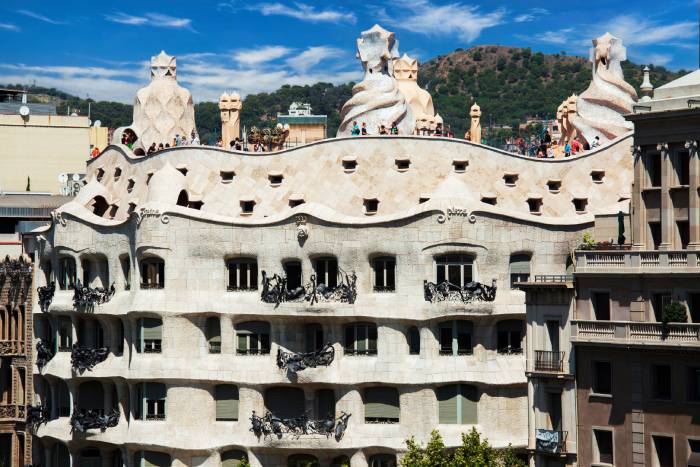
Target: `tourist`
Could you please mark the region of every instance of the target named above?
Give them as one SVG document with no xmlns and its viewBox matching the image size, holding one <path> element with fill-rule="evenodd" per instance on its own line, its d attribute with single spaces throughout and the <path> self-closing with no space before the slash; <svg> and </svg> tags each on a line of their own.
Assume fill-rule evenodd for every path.
<svg viewBox="0 0 700 467">
<path fill-rule="evenodd" d="M 388 135 L 388 132 L 385 126 L 386 125 L 381 125 L 379 129 L 379 134 L 382 135 Z"/>
<path fill-rule="evenodd" d="M 152 153 L 156 152 L 156 144 L 154 141 L 150 146 L 147 151 L 147 155 L 154 154 Z"/>
<path fill-rule="evenodd" d="M 591 149 L 596 148 L 600 146 L 600 137 L 598 136 L 597 135 L 591 145 Z"/>
<path fill-rule="evenodd" d="M 197 133 L 193 130 L 191 134 L 191 139 L 190 144 L 193 145 L 200 145 L 200 139 Z"/>
<path fill-rule="evenodd" d="M 223 147 L 223 145 L 222 138 L 218 138 L 216 144 L 217 147 Z"/>
<path fill-rule="evenodd" d="M 397 124 L 397 122 L 393 122 L 391 127 L 390 130 L 390 134 L 393 135 L 397 135 L 399 134 L 399 130 Z"/>
<path fill-rule="evenodd" d="M 551 144 L 547 149 L 547 158 L 555 159 L 555 153 L 554 148 Z"/>
<path fill-rule="evenodd" d="M 351 131 L 351 136 L 359 136 L 360 134 L 360 129 L 358 125 L 357 121 L 353 121 L 353 125 Z"/>
<path fill-rule="evenodd" d="M 581 144 L 578 140 L 578 137 L 576 137 L 571 144 L 572 155 L 575 155 L 582 150 L 582 148 Z"/>
<path fill-rule="evenodd" d="M 98 156 L 100 152 L 99 148 L 96 146 L 94 146 L 91 152 L 91 158 L 94 158 Z"/>
<path fill-rule="evenodd" d="M 551 145 L 552 139 L 550 134 L 548 130 L 545 130 L 544 138 L 544 142 L 548 145 Z"/>
<path fill-rule="evenodd" d="M 361 135 L 365 136 L 368 135 L 366 124 L 366 122 L 363 122 L 361 128 Z"/>
<path fill-rule="evenodd" d="M 443 136 L 443 132 L 442 123 L 437 123 L 434 134 L 434 136 L 439 137 Z"/>
<path fill-rule="evenodd" d="M 165 148 L 163 143 L 161 142 L 160 144 L 159 142 L 158 149 L 156 150 L 161 151 L 165 149 L 163 148 Z"/>
<path fill-rule="evenodd" d="M 567 142 L 564 147 L 564 157 L 570 157 L 571 155 L 572 147 L 571 149 L 571 144 L 568 142 Z"/>
<path fill-rule="evenodd" d="M 464 139 L 468 141 L 470 141 L 471 137 L 470 139 L 470 132 L 471 131 L 467 130 L 464 135 Z"/>
</svg>

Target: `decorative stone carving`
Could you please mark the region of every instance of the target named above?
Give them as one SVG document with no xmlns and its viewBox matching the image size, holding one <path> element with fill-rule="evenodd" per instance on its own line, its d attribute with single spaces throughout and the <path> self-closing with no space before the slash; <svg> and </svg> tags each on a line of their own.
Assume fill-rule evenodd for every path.
<svg viewBox="0 0 700 467">
<path fill-rule="evenodd" d="M 297 234 L 297 238 L 301 245 L 308 239 L 309 234 L 308 225 L 307 227 L 306 217 L 301 215 L 296 217 Z"/>
<path fill-rule="evenodd" d="M 0 291 L 9 279 L 9 289 L 7 293 L 7 298 L 10 309 L 14 308 L 17 304 L 26 300 L 28 289 L 33 277 L 33 269 L 30 259 L 25 259 L 24 255 L 19 257 L 19 259 L 11 259 L 8 254 L 0 264 Z"/>
<path fill-rule="evenodd" d="M 435 112 L 432 97 L 429 92 L 419 87 L 417 82 L 418 72 L 418 61 L 405 54 L 400 58 L 395 58 L 393 64 L 393 75 L 397 82 L 398 88 L 404 96 L 411 109 L 414 118 L 416 122 L 414 133 L 419 134 L 425 134 L 435 127 Z"/>
<path fill-rule="evenodd" d="M 78 409 L 77 406 L 74 406 L 72 415 L 70 420 L 71 434 L 78 433 L 82 434 L 83 433 L 90 429 L 99 429 L 103 434 L 107 428 L 114 427 L 118 425 L 120 414 L 119 410 L 113 409 L 110 414 L 103 415 L 98 411 L 90 409 Z"/>
<path fill-rule="evenodd" d="M 633 130 L 633 123 L 625 120 L 623 115 L 632 112 L 632 107 L 637 99 L 637 94 L 634 88 L 625 81 L 620 63 L 626 59 L 626 49 L 622 44 L 622 40 L 607 33 L 593 40 L 593 47 L 591 51 L 591 60 L 593 64 L 593 78 L 588 88 L 578 98 L 576 104 L 577 110 L 576 115 L 569 119 L 581 138 L 592 144 L 597 135 L 602 143 Z"/>
<path fill-rule="evenodd" d="M 38 301 L 41 311 L 46 313 L 48 311 L 55 293 L 55 281 L 51 281 L 48 285 L 41 287 L 37 288 L 38 297 Z"/>
<path fill-rule="evenodd" d="M 495 278 L 490 286 L 477 282 L 471 282 L 462 287 L 447 281 L 437 284 L 432 282 L 424 281 L 424 290 L 425 300 L 432 303 L 446 301 L 468 303 L 479 301 L 490 302 L 495 300 L 497 287 Z"/>
<path fill-rule="evenodd" d="M 89 311 L 87 312 L 93 311 L 95 306 L 106 303 L 112 298 L 115 293 L 115 287 L 113 282 L 108 290 L 101 287 L 91 288 L 86 286 L 82 286 L 81 281 L 77 279 L 74 289 L 73 302 L 75 310 Z"/>
<path fill-rule="evenodd" d="M 357 56 L 363 64 L 365 75 L 364 80 L 353 87 L 353 95 L 343 106 L 340 117 L 341 121 L 337 136 L 350 136 L 354 121 L 366 123 L 369 134 L 377 134 L 380 126 L 384 125 L 388 130 L 395 122 L 400 133 L 405 135 L 412 134 L 415 127 L 415 120 L 410 107 L 400 90 L 393 76 L 393 60 L 398 57 L 398 42 L 395 38 L 394 33 L 387 31 L 377 24 L 370 29 L 362 32 L 360 37 L 357 41 Z"/>
<path fill-rule="evenodd" d="M 482 129 L 481 128 L 480 119 L 482 114 L 479 106 L 478 106 L 476 102 L 471 106 L 470 113 L 470 141 L 476 143 L 480 144 L 481 142 Z"/>
<path fill-rule="evenodd" d="M 281 369 L 286 369 L 289 373 L 294 374 L 307 368 L 315 368 L 318 366 L 329 366 L 334 359 L 334 347 L 328 342 L 322 349 L 313 352 L 301 353 L 285 352 L 278 348 L 277 360 L 277 366 Z"/>
<path fill-rule="evenodd" d="M 328 418 L 314 420 L 309 418 L 306 414 L 295 418 L 280 418 L 268 412 L 262 417 L 257 416 L 254 410 L 251 416 L 251 430 L 258 439 L 274 436 L 278 439 L 288 436 L 294 439 L 298 439 L 302 436 L 308 436 L 321 435 L 327 438 L 333 435 L 338 443 L 342 438 L 347 426 L 347 422 L 351 415 L 344 412 L 336 419 L 329 414 Z"/>
<path fill-rule="evenodd" d="M 110 350 L 106 347 L 95 348 L 87 347 L 82 347 L 77 344 L 73 344 L 71 351 L 71 365 L 74 371 L 78 372 L 81 376 L 86 370 L 91 372 L 96 365 L 106 360 Z"/>
<path fill-rule="evenodd" d="M 354 303 L 357 296 L 356 283 L 357 277 L 353 271 L 349 274 L 342 272 L 338 273 L 338 283 L 334 288 L 322 283 L 316 284 L 316 275 L 312 274 L 310 278 L 310 282 L 293 290 L 288 290 L 286 277 L 275 274 L 269 277 L 263 269 L 262 274 L 262 282 L 263 288 L 261 294 L 261 300 L 266 303 L 273 303 L 277 306 L 283 302 L 302 302 L 307 301 L 311 305 L 318 302 L 329 302 Z"/>
<path fill-rule="evenodd" d="M 42 340 L 38 338 L 36 345 L 37 354 L 36 361 L 37 366 L 40 372 L 43 368 L 54 356 L 53 345 L 51 341 L 46 343 Z"/>
<path fill-rule="evenodd" d="M 146 150 L 152 143 L 159 144 L 172 143 L 177 135 L 190 139 L 191 132 L 196 130 L 193 100 L 189 91 L 178 85 L 176 78 L 176 57 L 169 56 L 162 50 L 160 54 L 151 58 L 151 83 L 138 91 L 134 103 L 133 122 L 130 127 L 136 134 L 142 147 Z"/>
<path fill-rule="evenodd" d="M 221 132 L 222 136 L 222 140 L 224 147 L 229 148 L 230 142 L 240 137 L 240 114 L 242 107 L 242 103 L 240 95 L 234 92 L 230 94 L 226 93 L 222 94 L 219 101 L 219 106 L 221 118 L 222 128 Z"/>
</svg>

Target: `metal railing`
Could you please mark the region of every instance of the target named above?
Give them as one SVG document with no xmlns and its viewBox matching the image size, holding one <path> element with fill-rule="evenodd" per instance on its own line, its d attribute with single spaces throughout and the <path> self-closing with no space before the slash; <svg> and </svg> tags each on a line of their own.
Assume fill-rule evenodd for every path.
<svg viewBox="0 0 700 467">
<path fill-rule="evenodd" d="M 566 452 L 566 440 L 568 433 L 567 431 L 561 431 L 545 429 L 537 429 L 535 437 L 536 441 L 536 451 L 551 454 L 558 454 Z"/>
<path fill-rule="evenodd" d="M 561 351 L 549 351 L 535 350 L 535 358 L 534 367 L 535 371 L 550 372 L 559 373 L 563 372 L 563 367 L 565 352 Z"/>
<path fill-rule="evenodd" d="M 700 345 L 700 324 L 672 323 L 646 323 L 618 321 L 614 322 L 604 321 L 587 321 L 573 320 L 572 325 L 572 337 L 574 341 L 591 340 L 619 341 L 628 344 L 645 342 L 664 343 L 671 345 L 683 343 Z"/>
<path fill-rule="evenodd" d="M 566 274 L 562 275 L 534 275 L 534 283 L 562 283 L 571 282 L 574 280 L 573 275 Z"/>
</svg>

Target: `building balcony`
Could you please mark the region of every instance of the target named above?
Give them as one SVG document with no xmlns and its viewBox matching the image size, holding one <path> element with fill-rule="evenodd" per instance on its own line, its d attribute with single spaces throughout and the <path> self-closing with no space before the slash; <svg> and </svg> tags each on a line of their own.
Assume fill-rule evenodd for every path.
<svg viewBox="0 0 700 467">
<path fill-rule="evenodd" d="M 120 412 L 116 410 L 112 410 L 110 414 L 103 414 L 103 411 L 87 409 L 82 409 L 74 408 L 70 421 L 71 433 L 84 433 L 88 430 L 93 429 L 99 429 L 103 434 L 107 428 L 116 427 L 119 421 Z"/>
<path fill-rule="evenodd" d="M 566 453 L 566 440 L 568 433 L 567 431 L 560 431 L 545 429 L 537 429 L 535 436 L 536 443 L 535 446 L 535 450 L 540 453 L 557 455 Z"/>
<path fill-rule="evenodd" d="M 0 342 L 0 356 L 17 356 L 25 354 L 25 343 L 18 340 L 4 340 Z"/>
<path fill-rule="evenodd" d="M 581 250 L 575 252 L 576 274 L 587 273 L 622 274 L 629 273 L 661 274 L 676 273 L 693 273 L 700 274 L 700 252 L 684 250 L 674 251 L 624 251 L 620 250 L 612 251 L 589 251 Z"/>
<path fill-rule="evenodd" d="M 330 302 L 354 304 L 357 297 L 357 290 L 356 285 L 357 277 L 354 273 L 339 273 L 337 283 L 330 286 L 319 282 L 315 274 L 311 274 L 309 282 L 298 287 L 289 287 L 287 276 L 275 274 L 268 275 L 262 270 L 262 284 L 261 301 L 265 303 L 271 303 L 278 307 L 282 302 L 297 303 L 305 303 L 312 305 L 321 302 Z"/>
<path fill-rule="evenodd" d="M 572 343 L 602 343 L 626 345 L 677 347 L 695 347 L 700 348 L 700 324 L 669 323 L 669 324 L 645 322 L 595 321 L 589 321 L 573 320 L 572 325 Z"/>
<path fill-rule="evenodd" d="M 24 422 L 26 419 L 26 408 L 24 405 L 16 404 L 0 404 L 0 421 L 19 421 Z"/>
<path fill-rule="evenodd" d="M 81 375 L 86 371 L 92 371 L 96 365 L 106 360 L 110 350 L 106 347 L 95 348 L 78 346 L 78 344 L 74 344 L 71 349 L 71 365 L 72 369 Z"/>
<path fill-rule="evenodd" d="M 574 279 L 573 275 L 566 274 L 562 275 L 536 275 L 532 276 L 526 281 L 520 281 L 513 284 L 513 286 L 519 289 L 554 288 L 573 288 Z"/>
<path fill-rule="evenodd" d="M 535 350 L 534 369 L 535 372 L 549 373 L 553 373 L 557 374 L 564 373 L 564 362 L 565 352 L 561 351 L 549 351 Z"/>
<path fill-rule="evenodd" d="M 444 281 L 440 283 L 435 283 L 424 280 L 424 297 L 426 301 L 431 303 L 446 302 L 453 302 L 466 304 L 474 302 L 494 302 L 496 295 L 497 287 L 495 278 L 490 286 L 479 282 L 469 282 L 465 286 L 461 287 L 448 281 Z"/>
</svg>

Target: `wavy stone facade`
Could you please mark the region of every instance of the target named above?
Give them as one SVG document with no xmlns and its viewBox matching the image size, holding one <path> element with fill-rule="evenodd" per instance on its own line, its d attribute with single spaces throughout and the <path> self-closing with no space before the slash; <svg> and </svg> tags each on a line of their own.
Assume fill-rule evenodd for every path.
<svg viewBox="0 0 700 467">
<path fill-rule="evenodd" d="M 54 224 L 39 236 L 40 286 L 55 279 L 58 288 L 46 313 L 36 317 L 36 336 L 57 351 L 35 376 L 36 398 L 50 409 L 50 421 L 38 428 L 34 463 L 56 467 L 67 465 L 114 465 L 231 466 L 244 454 L 254 466 L 320 465 L 389 466 L 396 465 L 409 435 L 424 442 L 437 427 L 450 447 L 460 444 L 460 434 L 476 426 L 497 448 L 510 444 L 524 451 L 528 444 L 528 385 L 525 373 L 525 293 L 513 285 L 527 275 L 566 274 L 568 256 L 597 214 L 623 211 L 632 174 L 628 136 L 582 157 L 558 161 L 529 159 L 462 141 L 414 137 L 371 137 L 329 140 L 275 154 L 257 155 L 194 147 L 176 148 L 143 158 L 129 156 L 125 147 L 113 146 L 88 164 L 88 183 L 75 200 L 56 211 Z M 294 371 L 277 367 L 278 352 L 315 352 L 327 342 L 334 346 L 332 363 Z M 74 300 L 73 284 L 79 282 L 97 295 L 94 304 Z M 283 420 L 269 419 L 257 437 L 250 418 L 269 412 Z M 71 370 L 84 355 L 92 355 L 86 371 Z M 276 275 L 286 275 L 287 283 L 279 288 Z"/>
</svg>

